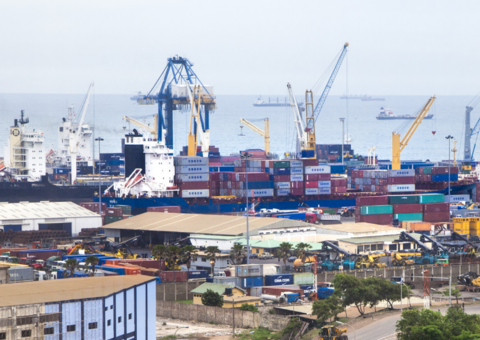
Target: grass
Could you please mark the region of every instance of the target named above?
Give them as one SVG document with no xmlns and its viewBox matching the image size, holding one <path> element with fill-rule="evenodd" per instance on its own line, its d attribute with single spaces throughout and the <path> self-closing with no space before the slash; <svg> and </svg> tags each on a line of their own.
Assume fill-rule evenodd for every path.
<svg viewBox="0 0 480 340">
<path fill-rule="evenodd" d="M 269 339 L 272 340 L 276 340 L 280 339 L 281 335 L 277 333 L 273 332 L 266 328 L 260 327 L 258 328 L 257 328 L 252 331 L 248 331 L 243 333 L 239 335 L 237 339 L 240 340 L 265 340 Z"/>
<path fill-rule="evenodd" d="M 178 300 L 174 302 L 188 304 L 193 304 L 193 300 Z"/>
</svg>

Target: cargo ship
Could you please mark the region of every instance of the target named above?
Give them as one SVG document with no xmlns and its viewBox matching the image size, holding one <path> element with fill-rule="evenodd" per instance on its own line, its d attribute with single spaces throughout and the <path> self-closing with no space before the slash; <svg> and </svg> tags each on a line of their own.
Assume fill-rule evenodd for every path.
<svg viewBox="0 0 480 340">
<path fill-rule="evenodd" d="M 285 96 L 285 102 L 280 102 L 278 97 L 276 98 L 276 102 L 272 102 L 269 96 L 268 101 L 269 102 L 267 102 L 261 98 L 261 95 L 257 100 L 253 105 L 253 106 L 258 107 L 288 107 L 292 105 L 290 103 Z M 300 102 L 299 101 L 298 106 L 302 106 L 304 102 Z"/>
<path fill-rule="evenodd" d="M 415 119 L 417 115 L 395 115 L 391 109 L 386 109 L 388 108 L 381 107 L 379 115 L 375 118 L 378 120 L 398 120 L 411 119 Z M 434 115 L 432 114 L 428 114 L 423 118 L 426 119 L 432 119 Z"/>
<path fill-rule="evenodd" d="M 385 101 L 385 98 L 377 97 L 373 97 L 366 95 L 344 95 L 339 98 L 341 99 L 358 99 L 364 101 Z"/>
</svg>

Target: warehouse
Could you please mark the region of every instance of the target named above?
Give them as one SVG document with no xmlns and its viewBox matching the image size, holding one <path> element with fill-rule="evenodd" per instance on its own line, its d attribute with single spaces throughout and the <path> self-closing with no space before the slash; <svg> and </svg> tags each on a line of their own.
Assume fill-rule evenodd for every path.
<svg viewBox="0 0 480 340">
<path fill-rule="evenodd" d="M 77 236 L 82 228 L 98 228 L 102 226 L 101 216 L 72 202 L 51 202 L 43 201 L 32 203 L 28 202 L 12 203 L 0 203 L 0 229 L 6 232 L 10 230 L 15 231 L 48 230 L 55 230 L 53 231 L 63 230 L 67 231 L 70 236 Z"/>
<path fill-rule="evenodd" d="M 348 251 L 351 253 L 360 254 L 367 254 L 371 252 L 380 251 L 387 251 L 389 252 L 403 250 L 408 250 L 417 248 L 416 244 L 412 242 L 395 242 L 399 239 L 399 235 L 392 235 L 388 236 L 357 237 L 352 238 L 340 239 L 339 238 L 338 243 L 339 247 Z M 416 239 L 420 240 L 422 234 L 413 233 L 409 234 Z"/>
<path fill-rule="evenodd" d="M 3 286 L 0 292 L 0 339 L 17 339 L 30 338 L 51 340 L 56 339 L 89 339 L 94 340 L 101 339 L 152 340 L 156 339 L 156 284 L 154 278 L 138 275 L 131 276 L 75 278 L 68 279 L 68 285 L 64 280 L 42 281 Z"/>
</svg>

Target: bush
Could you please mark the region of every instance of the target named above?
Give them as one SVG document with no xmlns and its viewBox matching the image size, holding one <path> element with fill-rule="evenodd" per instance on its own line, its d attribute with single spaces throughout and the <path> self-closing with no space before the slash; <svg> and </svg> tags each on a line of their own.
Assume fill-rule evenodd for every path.
<svg viewBox="0 0 480 340">
<path fill-rule="evenodd" d="M 224 303 L 223 296 L 209 289 L 202 295 L 201 301 L 202 300 L 202 305 L 209 306 L 222 307 Z"/>
<path fill-rule="evenodd" d="M 244 303 L 244 305 L 243 303 L 239 309 L 245 311 L 247 311 L 258 312 L 258 308 L 252 305 L 250 305 L 246 303 Z"/>
</svg>

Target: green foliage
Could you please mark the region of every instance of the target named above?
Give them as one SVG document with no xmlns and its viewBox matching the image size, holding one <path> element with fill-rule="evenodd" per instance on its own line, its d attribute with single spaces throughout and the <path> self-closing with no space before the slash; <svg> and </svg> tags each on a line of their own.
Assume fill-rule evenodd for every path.
<svg viewBox="0 0 480 340">
<path fill-rule="evenodd" d="M 211 261 L 210 262 L 211 268 L 212 277 L 214 274 L 214 270 L 216 259 L 216 254 L 220 253 L 220 251 L 218 247 L 216 246 L 208 246 L 205 251 L 207 260 Z"/>
<path fill-rule="evenodd" d="M 292 252 L 293 244 L 292 244 L 288 242 L 282 242 L 276 252 L 276 255 L 279 260 L 283 260 L 285 266 L 288 259 L 291 256 Z"/>
<path fill-rule="evenodd" d="M 201 301 L 202 300 L 202 305 L 209 306 L 222 307 L 224 303 L 223 296 L 209 289 L 202 295 Z"/>
<path fill-rule="evenodd" d="M 269 314 L 276 315 L 276 313 L 274 309 L 269 309 L 268 312 Z"/>
<path fill-rule="evenodd" d="M 238 265 L 242 264 L 244 258 L 246 258 L 246 250 L 244 246 L 240 244 L 234 244 L 234 245 L 231 249 L 230 253 L 230 257 L 234 264 Z"/>
<path fill-rule="evenodd" d="M 247 311 L 258 312 L 258 308 L 252 305 L 245 303 L 244 304 L 243 303 L 239 309 L 245 311 Z"/>
<path fill-rule="evenodd" d="M 85 264 L 86 270 L 84 271 L 90 271 L 90 276 L 94 276 L 95 275 L 96 267 L 97 266 L 99 262 L 99 258 L 95 256 L 88 256 L 85 260 Z"/>
<path fill-rule="evenodd" d="M 456 298 L 456 303 L 458 306 L 458 302 L 459 296 L 460 298 L 462 294 L 461 294 L 459 289 L 452 289 L 451 292 L 451 296 L 452 296 Z M 446 290 L 439 292 L 442 294 L 447 297 L 449 297 L 450 296 L 450 292 L 449 289 L 446 289 Z"/>
<path fill-rule="evenodd" d="M 311 245 L 303 242 L 301 242 L 296 245 L 295 250 L 297 258 L 301 258 L 303 263 L 305 263 L 306 257 L 306 251 L 312 247 Z"/>
<path fill-rule="evenodd" d="M 77 269 L 79 264 L 76 259 L 67 259 L 65 264 L 66 274 L 67 277 L 73 277 L 74 274 Z"/>
<path fill-rule="evenodd" d="M 401 300 L 401 286 L 399 285 L 378 277 L 370 277 L 364 280 L 366 285 L 370 287 L 369 291 L 370 295 L 370 305 L 372 306 L 383 300 L 387 302 L 391 309 L 393 309 L 393 302 Z"/>
<path fill-rule="evenodd" d="M 252 333 L 249 333 L 252 331 L 248 331 L 243 333 L 239 335 L 237 339 L 240 340 L 264 340 L 268 339 L 275 340 L 280 339 L 281 335 L 277 333 L 275 333 L 268 329 L 263 327 L 259 327 L 254 329 Z"/>
<path fill-rule="evenodd" d="M 185 246 L 181 248 L 180 253 L 181 262 L 186 264 L 188 270 L 190 270 L 191 264 L 191 262 L 196 260 L 196 254 L 198 251 L 194 246 L 190 245 L 185 245 Z"/>
<path fill-rule="evenodd" d="M 295 334 L 297 334 L 302 326 L 302 322 L 301 322 L 296 318 L 292 318 L 287 325 L 281 332 L 281 335 L 288 335 L 292 333 Z"/>
<path fill-rule="evenodd" d="M 312 314 L 317 316 L 317 320 L 322 323 L 333 317 L 337 321 L 337 315 L 344 310 L 343 304 L 339 296 L 334 294 L 326 299 L 316 300 L 313 305 Z"/>
<path fill-rule="evenodd" d="M 403 297 L 408 299 L 410 307 L 411 307 L 411 303 L 410 299 L 413 295 L 413 292 L 410 286 L 406 285 L 403 285 L 402 292 L 401 292 Z"/>
<path fill-rule="evenodd" d="M 467 340 L 480 339 L 480 315 L 469 315 L 464 313 L 462 309 L 450 308 L 444 317 L 439 313 L 429 309 L 417 310 L 405 310 L 402 314 L 402 319 L 397 322 L 396 327 L 399 340 Z"/>
</svg>

